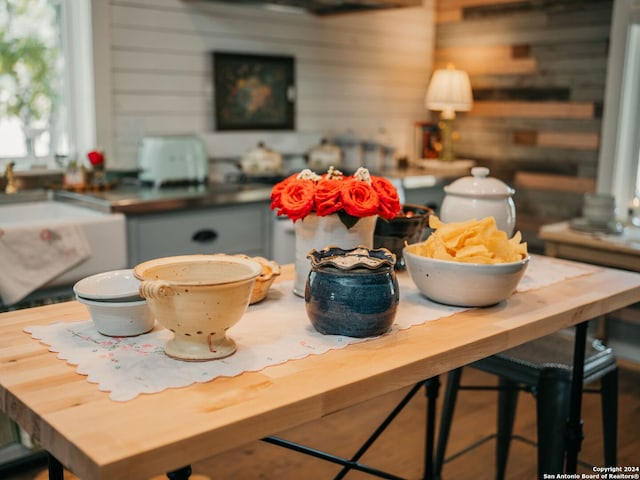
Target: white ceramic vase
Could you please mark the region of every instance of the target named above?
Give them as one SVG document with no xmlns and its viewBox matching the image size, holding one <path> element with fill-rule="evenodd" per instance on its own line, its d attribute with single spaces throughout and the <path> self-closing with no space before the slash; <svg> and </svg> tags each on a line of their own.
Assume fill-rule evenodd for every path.
<svg viewBox="0 0 640 480">
<path fill-rule="evenodd" d="M 336 246 L 346 250 L 360 246 L 364 246 L 368 248 L 373 248 L 373 239 L 377 216 L 375 215 L 361 218 L 349 229 L 344 225 L 337 214 L 333 214 L 325 216 L 319 216 L 311 214 L 303 219 L 295 222 L 295 277 L 293 291 L 296 295 L 304 297 L 306 283 L 311 267 L 311 261 L 307 257 L 308 253 L 313 249 L 319 250 L 328 246 Z"/>
</svg>

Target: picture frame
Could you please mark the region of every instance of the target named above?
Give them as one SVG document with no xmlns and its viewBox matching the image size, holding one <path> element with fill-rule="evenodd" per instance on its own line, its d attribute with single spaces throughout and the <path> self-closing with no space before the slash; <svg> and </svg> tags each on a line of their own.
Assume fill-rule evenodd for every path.
<svg viewBox="0 0 640 480">
<path fill-rule="evenodd" d="M 226 52 L 212 52 L 214 93 L 215 127 L 216 131 L 245 130 L 295 130 L 295 60 L 293 56 L 285 55 L 266 55 Z"/>
<path fill-rule="evenodd" d="M 415 122 L 415 150 L 414 154 L 416 160 L 433 159 L 437 159 L 440 154 L 440 150 L 441 134 L 440 129 L 437 123 L 429 122 Z"/>
</svg>

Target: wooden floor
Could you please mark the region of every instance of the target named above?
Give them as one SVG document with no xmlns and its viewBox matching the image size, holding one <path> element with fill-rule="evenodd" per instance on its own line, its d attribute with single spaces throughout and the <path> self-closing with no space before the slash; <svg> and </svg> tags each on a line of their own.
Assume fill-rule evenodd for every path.
<svg viewBox="0 0 640 480">
<path fill-rule="evenodd" d="M 341 468 L 310 457 L 261 442 L 255 442 L 227 454 L 193 465 L 193 480 L 211 479 L 220 480 L 318 480 L 334 478 Z M 282 437 L 342 456 L 351 456 L 384 416 L 394 407 L 407 390 L 403 390 L 374 400 L 295 429 L 281 433 Z M 426 399 L 421 390 L 363 458 L 363 462 L 409 479 L 420 479 L 422 474 L 422 451 L 424 443 L 424 422 Z M 495 391 L 462 391 L 459 396 L 448 453 L 450 455 L 493 432 L 495 417 Z M 623 367 L 620 373 L 619 406 L 618 464 L 625 466 L 640 465 L 640 371 Z M 493 439 L 445 464 L 443 480 L 480 480 L 494 478 Z M 601 419 L 599 395 L 586 393 L 583 402 L 584 435 L 580 461 L 591 465 L 602 466 Z M 534 446 L 519 440 L 514 440 L 507 472 L 509 479 L 527 480 L 536 478 L 536 451 Z M 535 403 L 531 395 L 525 393 L 520 396 L 514 433 L 535 441 Z M 467 367 L 463 375 L 463 384 L 494 385 L 496 378 Z M 5 480 L 38 480 L 46 478 L 45 472 L 41 468 L 11 476 Z M 374 478 L 364 473 L 352 472 L 345 477 L 350 480 Z M 592 473 L 591 466 L 580 465 L 579 473 Z M 163 475 L 153 479 L 167 478 Z M 70 475 L 64 478 L 76 479 Z"/>
</svg>

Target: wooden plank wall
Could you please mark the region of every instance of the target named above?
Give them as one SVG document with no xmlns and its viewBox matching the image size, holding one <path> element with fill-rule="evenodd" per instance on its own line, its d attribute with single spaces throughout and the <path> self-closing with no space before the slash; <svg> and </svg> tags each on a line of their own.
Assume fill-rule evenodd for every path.
<svg viewBox="0 0 640 480">
<path fill-rule="evenodd" d="M 119 168 L 135 168 L 137 142 L 144 135 L 186 134 L 195 133 L 204 137 L 212 157 L 240 156 L 261 139 L 274 148 L 306 150 L 319 140 L 318 135 L 335 136 L 350 130 L 363 140 L 374 137 L 384 128 L 398 149 L 404 150 L 414 122 L 429 117 L 423 102 L 433 61 L 434 0 L 425 0 L 424 6 L 385 11 L 317 17 L 312 15 L 269 11 L 261 8 L 201 1 L 157 0 L 109 0 L 110 43 L 115 161 Z M 296 61 L 297 100 L 295 132 L 243 132 L 221 133 L 214 130 L 211 55 L 213 50 L 251 53 L 295 55 Z"/>
<path fill-rule="evenodd" d="M 475 105 L 471 112 L 458 115 L 457 126 L 460 136 L 456 149 L 458 156 L 473 158 L 490 168 L 493 174 L 515 185 L 519 228 L 529 232 L 529 240 L 536 240 L 533 234 L 541 223 L 579 216 L 583 192 L 595 190 L 612 5 L 612 0 L 439 0 L 436 6 L 436 45 L 434 67 L 441 67 L 450 62 L 470 73 Z"/>
</svg>

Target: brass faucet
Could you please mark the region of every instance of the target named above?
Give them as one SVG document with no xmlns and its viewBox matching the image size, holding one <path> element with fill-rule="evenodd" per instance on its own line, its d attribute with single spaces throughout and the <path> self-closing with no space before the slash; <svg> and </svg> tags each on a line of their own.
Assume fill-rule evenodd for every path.
<svg viewBox="0 0 640 480">
<path fill-rule="evenodd" d="M 17 184 L 13 168 L 15 164 L 14 162 L 10 162 L 6 164 L 5 169 L 4 175 L 6 179 L 5 193 L 8 194 L 17 193 Z"/>
</svg>

